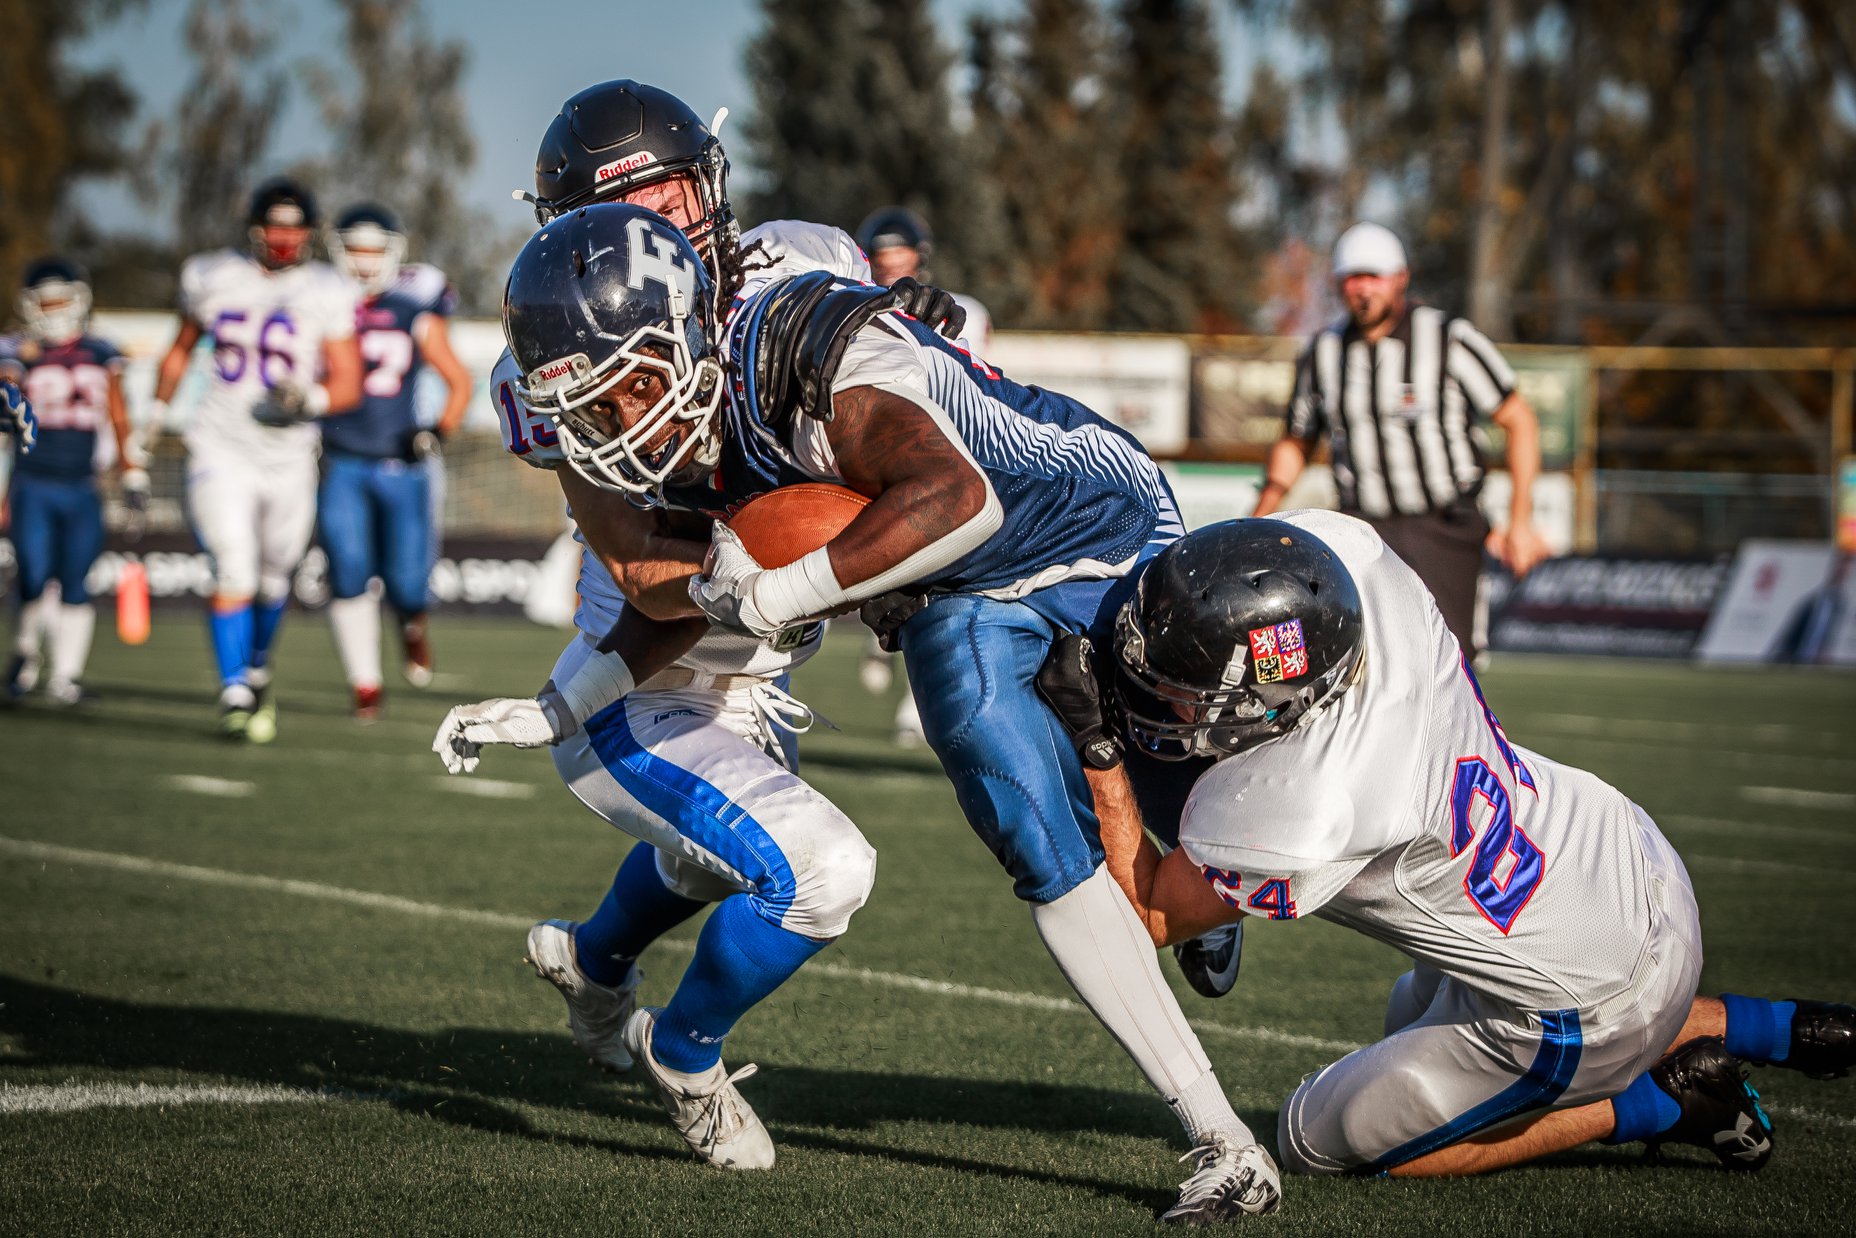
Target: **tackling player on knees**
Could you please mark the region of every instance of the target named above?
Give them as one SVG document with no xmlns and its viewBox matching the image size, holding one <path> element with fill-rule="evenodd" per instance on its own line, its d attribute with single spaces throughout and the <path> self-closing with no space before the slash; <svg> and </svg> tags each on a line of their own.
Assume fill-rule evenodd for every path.
<svg viewBox="0 0 1856 1238">
<path fill-rule="evenodd" d="M 1420 581 L 1364 522 L 1320 511 L 1201 528 L 1162 553 L 1119 615 L 1102 670 L 1113 686 L 1112 733 L 1086 640 L 1063 641 L 1040 677 L 1045 696 L 1080 742 L 1174 759 L 1209 757 L 1165 856 L 1143 833 L 1138 809 L 1118 768 L 1091 774 L 1110 868 L 1158 946 L 1245 915 L 1285 921 L 1315 916 L 1353 927 L 1410 955 L 1414 967 L 1393 986 L 1382 1039 L 1308 1076 L 1281 1108 L 1277 1148 L 1295 1172 L 1441 1176 L 1491 1171 L 1590 1141 L 1698 1144 L 1738 1171 L 1761 1168 L 1772 1152 L 1771 1124 L 1746 1081 L 1747 1063 L 1781 1065 L 1820 1079 L 1845 1075 L 1856 1058 L 1856 1009 L 1819 1002 L 1696 997 L 1703 952 L 1694 893 L 1680 858 L 1643 810 L 1597 778 L 1513 744 L 1488 707 L 1460 649 Z"/>
</svg>

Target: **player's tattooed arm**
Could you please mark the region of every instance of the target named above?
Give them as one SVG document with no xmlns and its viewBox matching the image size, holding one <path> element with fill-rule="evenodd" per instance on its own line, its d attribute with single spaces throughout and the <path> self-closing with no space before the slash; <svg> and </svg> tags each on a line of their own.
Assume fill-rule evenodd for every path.
<svg viewBox="0 0 1856 1238">
<path fill-rule="evenodd" d="M 581 531 L 633 608 L 651 620 L 670 621 L 702 616 L 687 592 L 689 580 L 700 572 L 707 547 L 708 521 L 698 521 L 696 537 L 685 536 L 661 513 L 637 508 L 622 496 L 598 488 L 567 467 L 554 471 Z"/>
<path fill-rule="evenodd" d="M 879 387 L 859 386 L 836 392 L 826 434 L 845 484 L 874 500 L 830 545 L 831 567 L 847 591 L 919 555 L 924 574 L 963 555 L 997 527 L 997 504 L 985 475 L 951 439 L 929 411 L 913 400 Z"/>
<path fill-rule="evenodd" d="M 1192 939 L 1219 925 L 1242 918 L 1242 912 L 1224 903 L 1182 849 L 1163 854 L 1146 832 L 1124 764 L 1105 770 L 1085 768 L 1098 816 L 1106 866 L 1146 928 L 1157 948 Z"/>
</svg>

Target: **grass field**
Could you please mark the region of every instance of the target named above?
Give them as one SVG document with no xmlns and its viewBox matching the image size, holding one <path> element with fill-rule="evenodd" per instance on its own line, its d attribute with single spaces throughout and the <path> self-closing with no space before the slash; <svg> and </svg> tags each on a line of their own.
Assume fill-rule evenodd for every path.
<svg viewBox="0 0 1856 1238">
<path fill-rule="evenodd" d="M 560 646 L 557 635 L 517 623 L 439 623 L 442 677 L 432 694 L 397 693 L 379 726 L 355 727 L 321 621 L 294 619 L 281 651 L 282 736 L 270 749 L 232 748 L 212 737 L 206 641 L 192 616 L 167 615 L 141 650 L 100 638 L 90 681 L 104 699 L 82 711 L 0 710 L 0 1233 L 695 1234 L 1116 1233 L 1149 1231 L 1183 1174 L 1179 1131 L 1107 1036 L 1072 1001 L 995 864 L 965 827 L 933 757 L 886 742 L 887 701 L 855 687 L 856 640 L 835 635 L 797 689 L 843 728 L 805 739 L 806 773 L 861 824 L 880 851 L 878 889 L 850 932 L 738 1028 L 727 1061 L 761 1065 L 745 1089 L 780 1146 L 773 1173 L 735 1176 L 694 1164 L 641 1081 L 597 1073 L 571 1047 L 559 998 L 520 961 L 530 921 L 591 911 L 629 842 L 570 799 L 543 753 L 491 752 L 475 779 L 447 779 L 427 747 L 448 703 L 534 690 Z M 1839 675 L 1502 658 L 1483 681 L 1516 741 L 1601 772 L 1655 814 L 1687 857 L 1703 901 L 1708 989 L 1853 999 L 1851 883 L 1856 874 L 1856 679 Z M 1728 1177 L 1705 1154 L 1648 1167 L 1636 1150 L 1583 1149 L 1547 1164 L 1471 1182 L 1289 1181 L 1284 1212 L 1246 1227 L 1265 1234 L 1850 1233 L 1856 1222 L 1856 1083 L 1760 1072 L 1778 1129 L 1775 1161 L 1754 1178 Z M 1385 989 L 1402 964 L 1388 949 L 1318 921 L 1252 925 L 1239 992 L 1220 1002 L 1182 997 L 1243 1117 L 1273 1145 L 1276 1106 L 1302 1075 L 1378 1033 Z M 688 958 L 691 925 L 646 955 L 645 999 L 662 1001 Z"/>
</svg>

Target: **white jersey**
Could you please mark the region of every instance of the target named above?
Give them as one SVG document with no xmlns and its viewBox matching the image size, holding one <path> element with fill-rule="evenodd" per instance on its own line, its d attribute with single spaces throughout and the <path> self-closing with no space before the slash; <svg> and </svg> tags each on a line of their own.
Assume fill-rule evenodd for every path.
<svg viewBox="0 0 1856 1238">
<path fill-rule="evenodd" d="M 279 271 L 267 271 L 249 253 L 228 249 L 196 255 L 185 262 L 180 273 L 180 311 L 214 341 L 214 357 L 208 385 L 185 437 L 193 453 L 230 451 L 241 458 L 264 462 L 312 457 L 318 450 L 320 434 L 315 424 L 267 428 L 252 418 L 252 410 L 275 383 L 287 377 L 307 384 L 320 379 L 323 343 L 354 336 L 360 291 L 328 264 L 313 260 Z"/>
<path fill-rule="evenodd" d="M 750 269 L 730 312 L 744 303 L 745 298 L 775 279 L 821 269 L 842 277 L 867 282 L 870 275 L 867 260 L 850 236 L 840 229 L 796 221 L 774 221 L 749 230 L 740 241 Z M 502 429 L 505 450 L 534 467 L 554 470 L 566 464 L 552 420 L 527 408 L 517 392 L 521 373 L 511 353 L 505 348 L 493 372 L 489 391 Z M 786 649 L 750 637 L 713 628 L 676 664 L 712 673 L 778 676 L 806 660 L 817 650 L 824 626 L 816 625 L 809 639 Z M 596 639 L 603 637 L 616 621 L 626 601 L 612 577 L 576 527 L 575 537 L 583 546 L 576 626 Z"/>
<path fill-rule="evenodd" d="M 1179 844 L 1224 900 L 1251 915 L 1282 919 L 1318 915 L 1372 936 L 1496 999 L 1530 1010 L 1589 1008 L 1630 989 L 1650 938 L 1652 898 L 1642 840 L 1651 827 L 1625 796 L 1594 776 L 1509 744 L 1422 582 L 1365 523 L 1336 513 L 1309 511 L 1277 517 L 1311 532 L 1336 552 L 1358 586 L 1365 615 L 1364 677 L 1331 706 L 1282 738 L 1216 763 L 1194 786 L 1183 816 Z M 1300 630 L 1286 623 L 1250 634 L 1253 641 L 1292 649 Z"/>
</svg>

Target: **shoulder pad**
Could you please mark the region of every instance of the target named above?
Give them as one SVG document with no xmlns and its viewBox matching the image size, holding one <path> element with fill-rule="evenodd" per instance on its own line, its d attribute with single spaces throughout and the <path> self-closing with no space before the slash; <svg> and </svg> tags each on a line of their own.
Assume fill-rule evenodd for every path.
<svg viewBox="0 0 1856 1238">
<path fill-rule="evenodd" d="M 796 411 L 823 421 L 831 420 L 831 384 L 850 339 L 875 316 L 899 307 L 902 297 L 888 288 L 847 283 L 822 270 L 790 277 L 772 285 L 735 319 L 730 352 L 742 369 L 751 372 L 761 418 L 769 425 L 780 425 Z"/>
</svg>

